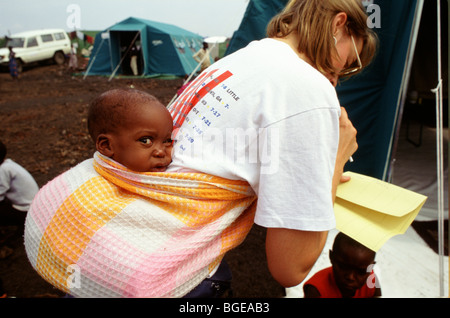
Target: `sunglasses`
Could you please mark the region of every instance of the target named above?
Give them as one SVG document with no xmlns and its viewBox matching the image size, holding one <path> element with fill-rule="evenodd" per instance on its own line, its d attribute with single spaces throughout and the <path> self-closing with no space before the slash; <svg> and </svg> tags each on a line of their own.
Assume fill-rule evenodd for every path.
<svg viewBox="0 0 450 318">
<path fill-rule="evenodd" d="M 358 63 L 358 66 L 349 68 L 341 71 L 339 74 L 340 77 L 346 76 L 356 72 L 362 69 L 362 63 L 357 49 L 356 44 L 352 35 L 351 36 L 352 42 L 354 47 Z"/>
</svg>

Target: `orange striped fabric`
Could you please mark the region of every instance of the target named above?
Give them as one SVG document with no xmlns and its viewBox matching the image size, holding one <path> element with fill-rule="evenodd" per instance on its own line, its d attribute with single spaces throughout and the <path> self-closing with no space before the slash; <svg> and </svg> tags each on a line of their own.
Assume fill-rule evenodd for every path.
<svg viewBox="0 0 450 318">
<path fill-rule="evenodd" d="M 242 242 L 253 224 L 256 201 L 255 194 L 246 182 L 229 180 L 199 173 L 135 173 L 96 152 L 94 158 L 76 166 L 42 188 L 33 202 L 27 217 L 25 232 L 25 247 L 31 264 L 42 277 L 59 289 L 78 297 L 182 297 L 198 284 L 219 264 L 225 253 Z"/>
</svg>

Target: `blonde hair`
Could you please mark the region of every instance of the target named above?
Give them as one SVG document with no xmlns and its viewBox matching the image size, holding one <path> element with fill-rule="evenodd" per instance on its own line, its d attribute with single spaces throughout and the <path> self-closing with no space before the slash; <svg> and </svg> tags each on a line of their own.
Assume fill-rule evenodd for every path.
<svg viewBox="0 0 450 318">
<path fill-rule="evenodd" d="M 290 0 L 284 9 L 269 22 L 267 29 L 267 36 L 273 38 L 282 38 L 294 32 L 298 35 L 298 52 L 306 55 L 321 73 L 326 74 L 334 74 L 332 59 L 338 56 L 333 37 L 332 23 L 334 18 L 338 13 L 343 12 L 347 14 L 347 29 L 349 33 L 358 38 L 363 38 L 363 47 L 360 57 L 363 67 L 366 67 L 372 60 L 375 55 L 377 48 L 378 39 L 375 33 L 367 25 L 367 15 L 362 4 L 361 0 Z M 359 73 L 357 72 L 350 74 L 353 75 Z"/>
</svg>

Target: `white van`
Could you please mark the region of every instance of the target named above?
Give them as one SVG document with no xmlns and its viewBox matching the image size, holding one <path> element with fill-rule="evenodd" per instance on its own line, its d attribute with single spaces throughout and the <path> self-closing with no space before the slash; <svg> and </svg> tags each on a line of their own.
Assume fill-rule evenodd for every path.
<svg viewBox="0 0 450 318">
<path fill-rule="evenodd" d="M 65 61 L 65 55 L 69 54 L 71 49 L 71 42 L 66 32 L 61 29 L 46 29 L 42 30 L 30 31 L 15 34 L 9 37 L 4 48 L 0 48 L 0 64 L 3 66 L 8 66 L 9 60 L 9 47 L 13 47 L 17 61 L 19 73 L 22 69 L 22 66 L 30 63 L 48 60 L 52 60 L 57 64 L 62 65 Z"/>
</svg>

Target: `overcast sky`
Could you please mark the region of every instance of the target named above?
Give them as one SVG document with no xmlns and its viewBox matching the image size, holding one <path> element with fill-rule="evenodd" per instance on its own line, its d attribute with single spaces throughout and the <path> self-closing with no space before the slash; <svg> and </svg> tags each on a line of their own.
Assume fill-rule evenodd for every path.
<svg viewBox="0 0 450 318">
<path fill-rule="evenodd" d="M 0 0 L 1 7 L 0 12 L 0 37 L 24 31 L 46 28 L 61 28 L 67 31 L 72 31 L 74 26 L 81 30 L 103 30 L 131 16 L 176 25 L 185 29 L 203 36 L 226 36 L 231 37 L 240 24 L 249 0 Z"/>
</svg>

